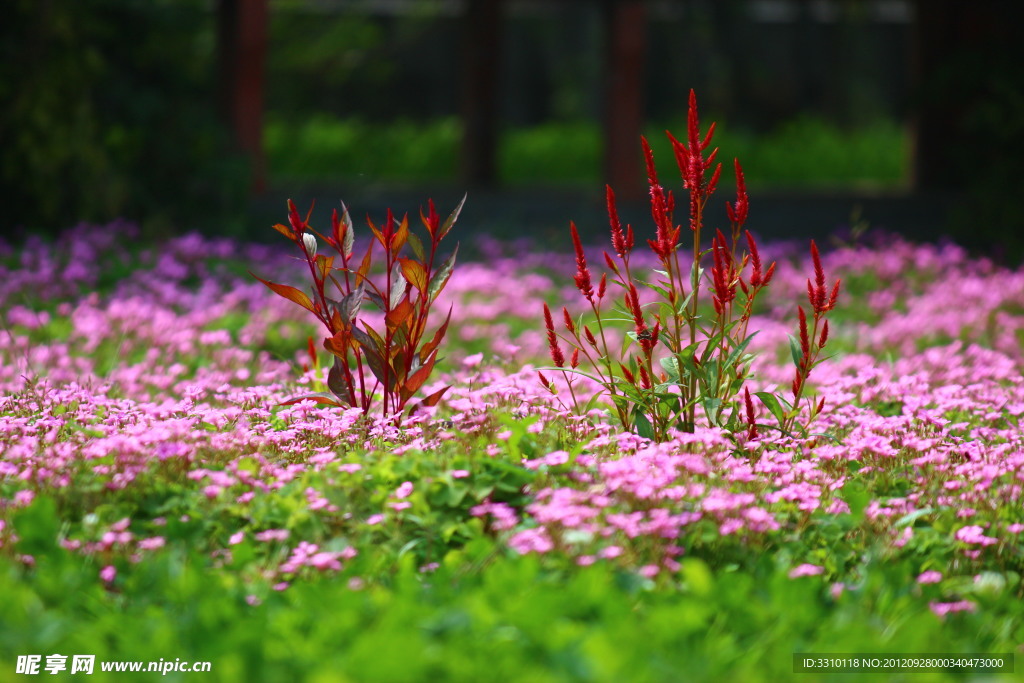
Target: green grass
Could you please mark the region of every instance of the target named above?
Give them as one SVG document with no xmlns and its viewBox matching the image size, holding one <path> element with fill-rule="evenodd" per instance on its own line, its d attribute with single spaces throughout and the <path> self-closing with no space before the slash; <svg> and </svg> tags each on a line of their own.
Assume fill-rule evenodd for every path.
<svg viewBox="0 0 1024 683">
<path fill-rule="evenodd" d="M 300 124 L 272 118 L 267 126 L 265 138 L 272 176 L 292 182 L 342 180 L 382 183 L 447 182 L 456 181 L 461 130 L 457 120 L 449 118 L 422 123 L 408 121 L 382 124 L 317 115 Z M 906 183 L 908 172 L 908 140 L 906 130 L 889 121 L 849 130 L 817 118 L 806 117 L 789 122 L 764 137 L 723 124 L 719 128 L 719 139 L 729 141 L 719 157 L 728 163 L 734 157 L 741 158 L 750 186 L 809 188 L 845 186 L 894 187 Z M 544 183 L 590 187 L 601 184 L 601 131 L 597 124 L 586 122 L 567 122 L 504 130 L 499 143 L 499 177 L 507 185 L 533 185 Z M 665 126 L 649 125 L 645 132 L 658 157 L 671 166 L 671 149 L 664 135 Z M 679 138 L 685 136 L 685 122 L 666 126 Z"/>
</svg>

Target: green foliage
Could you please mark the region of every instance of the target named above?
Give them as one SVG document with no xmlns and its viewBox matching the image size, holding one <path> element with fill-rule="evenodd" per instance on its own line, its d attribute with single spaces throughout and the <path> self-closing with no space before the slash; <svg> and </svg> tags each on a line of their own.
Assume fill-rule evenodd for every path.
<svg viewBox="0 0 1024 683">
<path fill-rule="evenodd" d="M 456 179 L 461 130 L 457 119 L 443 118 L 425 122 L 401 121 L 384 123 L 320 114 L 298 121 L 272 115 L 266 127 L 265 138 L 270 168 L 274 176 L 291 181 L 342 180 L 372 182 L 417 182 Z M 722 152 L 746 160 L 751 187 L 831 187 L 847 185 L 895 186 L 907 183 L 909 162 L 906 131 L 896 124 L 884 122 L 849 131 L 823 120 L 804 117 L 763 136 L 722 125 L 730 140 Z M 528 128 L 510 128 L 501 132 L 498 167 L 500 181 L 512 185 L 535 185 L 539 182 L 591 186 L 600 181 L 601 131 L 594 123 L 581 122 L 550 122 Z M 658 157 L 671 155 L 671 144 L 662 137 L 666 126 L 653 125 L 644 131 Z M 802 155 L 793 155 L 794 148 L 802 149 Z"/>
<path fill-rule="evenodd" d="M 95 681 L 122 680 L 125 674 L 100 673 L 99 662 L 120 660 L 210 662 L 210 681 L 478 681 L 482 680 L 595 681 L 743 680 L 756 682 L 792 679 L 793 653 L 845 651 L 872 652 L 1011 652 L 1020 638 L 1021 602 L 1013 600 L 996 601 L 985 615 L 961 613 L 939 621 L 913 595 L 919 590 L 906 582 L 909 566 L 866 564 L 862 583 L 833 598 L 820 576 L 789 580 L 785 568 L 765 559 L 749 572 L 716 569 L 697 559 L 684 560 L 677 580 L 656 584 L 605 564 L 566 573 L 543 568 L 535 557 L 512 557 L 482 538 L 467 546 L 460 559 L 469 572 L 443 565 L 427 576 L 402 562 L 391 580 L 352 590 L 345 576 L 308 580 L 281 592 L 240 583 L 232 567 L 214 567 L 209 559 L 178 541 L 144 563 L 124 568 L 111 587 L 103 584 L 92 561 L 56 548 L 30 569 L 0 559 L 0 588 L 6 599 L 0 621 L 0 656 L 12 667 L 0 674 L 7 681 L 17 654 L 87 653 L 97 656 Z M 961 680 L 956 672 L 921 677 L 933 681 Z M 357 561 L 346 573 L 353 575 L 366 567 Z"/>
</svg>

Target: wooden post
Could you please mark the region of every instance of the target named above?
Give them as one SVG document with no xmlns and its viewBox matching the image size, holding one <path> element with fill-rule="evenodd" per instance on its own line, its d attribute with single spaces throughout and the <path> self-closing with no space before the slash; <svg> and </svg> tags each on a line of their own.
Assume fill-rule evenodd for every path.
<svg viewBox="0 0 1024 683">
<path fill-rule="evenodd" d="M 1020 55 L 1020 40 L 1015 22 L 1008 20 L 1016 3 L 999 0 L 984 2 L 915 0 L 913 72 L 917 95 L 913 124 L 914 139 L 913 183 L 916 189 L 929 190 L 964 189 L 990 157 L 999 157 L 1007 152 L 981 140 L 971 142 L 975 152 L 965 152 L 965 126 L 980 100 L 991 97 L 992 79 L 1006 75 L 993 72 L 1008 55 Z"/>
<path fill-rule="evenodd" d="M 494 187 L 497 183 L 498 109 L 498 84 L 500 69 L 502 0 L 468 0 L 463 22 L 463 64 L 460 107 L 463 126 L 463 140 L 461 154 L 461 176 L 466 184 L 477 187 Z"/>
<path fill-rule="evenodd" d="M 646 21 L 648 17 L 644 0 L 606 0 L 604 18 L 607 41 L 606 56 L 606 85 L 604 111 L 604 160 L 606 181 L 622 199 L 634 201 L 642 199 L 645 194 L 644 174 L 642 169 L 640 140 L 643 124 L 645 67 L 647 39 Z"/>
<path fill-rule="evenodd" d="M 266 162 L 262 143 L 265 75 L 269 17 L 268 0 L 218 0 L 217 15 L 222 107 L 223 114 L 233 133 L 235 146 L 249 158 L 252 177 L 251 186 L 254 193 L 262 193 L 266 188 Z"/>
</svg>

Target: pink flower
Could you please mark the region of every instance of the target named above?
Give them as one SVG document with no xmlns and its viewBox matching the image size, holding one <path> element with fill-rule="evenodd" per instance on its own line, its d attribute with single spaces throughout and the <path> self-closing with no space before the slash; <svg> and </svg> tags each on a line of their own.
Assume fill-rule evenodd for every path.
<svg viewBox="0 0 1024 683">
<path fill-rule="evenodd" d="M 462 363 L 464 367 L 470 368 L 477 367 L 481 362 L 483 358 L 484 353 L 476 353 L 478 354 L 470 355 L 463 359 Z"/>
<path fill-rule="evenodd" d="M 244 538 L 244 531 L 238 531 L 230 536 L 228 542 L 229 545 L 234 545 L 238 544 L 242 542 Z"/>
<path fill-rule="evenodd" d="M 407 481 L 401 484 L 395 491 L 395 496 L 399 498 L 407 498 L 414 491 L 414 486 L 411 482 Z"/>
<path fill-rule="evenodd" d="M 110 583 L 114 581 L 117 573 L 115 567 L 111 565 L 108 565 L 101 569 L 99 574 L 100 578 L 106 583 Z"/>
<path fill-rule="evenodd" d="M 470 474 L 469 470 L 460 469 L 458 470 L 452 470 L 450 473 L 452 478 L 459 479 L 468 477 Z"/>
<path fill-rule="evenodd" d="M 165 544 L 165 539 L 162 537 L 150 537 L 152 538 L 141 539 L 138 543 L 138 548 L 142 550 L 154 550 L 163 547 Z"/>
<path fill-rule="evenodd" d="M 985 536 L 983 527 L 976 525 L 959 528 L 955 534 L 955 538 L 965 543 L 986 546 L 998 543 L 997 539 L 991 537 Z"/>
<path fill-rule="evenodd" d="M 658 565 L 653 564 L 643 565 L 639 570 L 640 575 L 646 578 L 651 579 L 655 577 L 660 571 Z"/>
<path fill-rule="evenodd" d="M 375 514 L 366 519 L 366 525 L 375 525 L 379 524 L 384 521 L 385 517 L 383 514 Z"/>
<path fill-rule="evenodd" d="M 922 584 L 931 584 L 938 583 L 942 580 L 943 576 L 940 572 L 933 570 L 922 572 L 917 578 L 917 583 Z"/>
<path fill-rule="evenodd" d="M 930 602 L 929 607 L 937 616 L 944 617 L 950 613 L 964 611 L 968 611 L 972 612 L 976 610 L 976 604 L 970 601 L 962 600 L 961 601 L 944 603 L 940 602 Z"/>
<path fill-rule="evenodd" d="M 822 575 L 825 572 L 823 567 L 807 563 L 804 563 L 790 571 L 788 575 L 790 579 L 793 579 L 806 576 Z"/>
<path fill-rule="evenodd" d="M 542 528 L 533 528 L 517 532 L 509 541 L 509 545 L 517 552 L 522 555 L 527 553 L 534 552 L 541 554 L 551 551 L 554 546 L 547 534 L 546 530 Z"/>
</svg>

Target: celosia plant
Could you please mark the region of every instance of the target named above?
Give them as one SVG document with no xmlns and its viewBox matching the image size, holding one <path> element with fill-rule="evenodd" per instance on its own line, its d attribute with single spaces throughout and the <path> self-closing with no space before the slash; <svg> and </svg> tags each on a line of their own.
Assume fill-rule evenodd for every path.
<svg viewBox="0 0 1024 683">
<path fill-rule="evenodd" d="M 575 224 L 570 227 L 576 258 L 575 284 L 591 310 L 594 327 L 577 320 L 563 307 L 563 322 L 568 335 L 558 334 L 550 311 L 545 304 L 544 315 L 550 353 L 556 369 L 563 374 L 572 395 L 573 410 L 581 410 L 571 374 L 585 375 L 600 384 L 625 428 L 662 441 L 672 429 L 694 431 L 699 404 L 708 425 L 746 431 L 749 439 L 758 436 L 755 405 L 745 385 L 752 357 L 746 350 L 754 334 L 747 331 L 756 299 L 773 278 L 775 262 L 764 268 L 753 236 L 743 228 L 750 208 L 740 161 L 734 160 L 737 188 L 736 202 L 726 203 L 731 237 L 716 229 L 708 251 L 702 247 L 705 209 L 721 175 L 721 164 L 714 165 L 717 148 L 705 155 L 714 133 L 714 123 L 701 138 L 695 94 L 690 92 L 687 141 L 683 143 L 668 133 L 687 194 L 693 254 L 688 264 L 679 258 L 681 227 L 673 222 L 674 196 L 659 183 L 651 148 L 642 137 L 650 194 L 651 213 L 656 227 L 655 238 L 646 240 L 659 265 L 655 282 L 641 281 L 630 261 L 635 239 L 631 225 L 622 229 L 611 187 L 606 188 L 614 256 L 603 253 L 613 283 L 624 291 L 624 297 L 608 312 L 606 273 L 595 286 Z M 800 336 L 791 338 L 796 375 L 792 385 L 792 401 L 768 392 L 754 393 L 775 417 L 778 429 L 788 433 L 795 427 L 808 378 L 829 336 L 825 314 L 835 306 L 840 286 L 838 280 L 829 294 L 817 249 L 812 240 L 811 249 L 815 269 L 814 282 L 808 281 L 808 293 L 813 316 L 810 326 L 803 308 L 798 308 Z M 617 321 L 631 323 L 625 343 L 617 354 L 608 340 L 608 323 Z M 650 313 L 640 304 L 640 287 L 653 291 L 659 297 Z M 823 401 L 809 404 L 808 423 L 823 409 Z M 701 306 L 702 283 L 706 283 L 713 307 Z M 573 348 L 568 368 L 560 339 Z M 700 265 L 710 250 L 711 263 L 709 274 Z M 737 257 L 741 235 L 745 237 L 747 251 Z M 555 394 L 556 386 L 541 373 L 541 381 Z M 593 370 L 580 370 L 581 356 Z"/>
<path fill-rule="evenodd" d="M 410 402 L 429 377 L 437 361 L 438 348 L 447 330 L 452 310 L 425 343 L 431 307 L 453 273 L 458 245 L 443 263 L 438 257 L 438 246 L 456 222 L 465 197 L 442 225 L 431 199 L 428 214 L 420 214 L 429 238 L 426 243 L 410 229 L 407 217 L 398 222 L 389 208 L 381 227 L 366 219 L 374 236 L 358 264 L 354 257 L 354 230 L 348 211 L 342 203 L 342 213 L 333 210 L 331 235 L 324 235 L 309 227 L 309 213 L 303 220 L 289 199 L 289 225 L 279 224 L 272 226 L 298 247 L 312 277 L 311 297 L 298 288 L 257 278 L 279 295 L 310 311 L 328 332 L 322 345 L 335 357 L 326 381 L 331 393 L 316 393 L 295 397 L 285 403 L 313 400 L 326 405 L 357 407 L 368 415 L 379 395 L 383 418 L 400 421 L 405 411 L 438 404 L 448 386 L 435 391 L 416 402 Z M 384 328 L 378 332 L 359 316 L 366 300 L 383 312 Z M 377 285 L 369 277 L 376 248 L 383 250 L 383 283 Z M 337 256 L 318 253 L 318 237 L 335 251 Z M 327 294 L 328 282 L 337 290 L 336 299 Z M 413 255 L 403 255 L 403 248 L 408 245 Z M 309 351 L 316 368 L 315 353 L 311 346 Z"/>
</svg>

